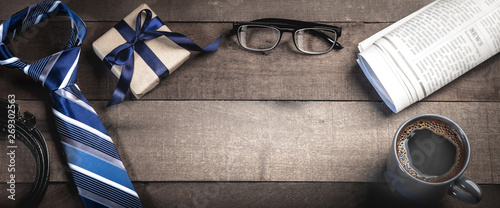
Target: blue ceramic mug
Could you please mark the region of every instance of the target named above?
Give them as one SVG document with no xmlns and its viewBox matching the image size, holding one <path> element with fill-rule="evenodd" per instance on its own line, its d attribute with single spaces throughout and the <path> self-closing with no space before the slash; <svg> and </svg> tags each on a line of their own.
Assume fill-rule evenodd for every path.
<svg viewBox="0 0 500 208">
<path fill-rule="evenodd" d="M 466 202 L 476 204 L 482 199 L 482 190 L 477 184 L 463 174 L 468 165 L 470 157 L 470 145 L 467 136 L 457 124 L 448 118 L 439 115 L 431 114 L 422 114 L 409 119 L 402 124 L 397 131 L 394 137 L 387 163 L 387 174 L 392 185 L 398 192 L 408 198 L 424 202 L 428 202 L 437 201 L 447 194 Z"/>
</svg>

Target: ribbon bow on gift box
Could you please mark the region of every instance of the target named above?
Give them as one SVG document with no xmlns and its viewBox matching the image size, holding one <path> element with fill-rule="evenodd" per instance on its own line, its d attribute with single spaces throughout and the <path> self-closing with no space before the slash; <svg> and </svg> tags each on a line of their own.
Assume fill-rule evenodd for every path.
<svg viewBox="0 0 500 208">
<path fill-rule="evenodd" d="M 126 42 L 112 50 L 108 55 L 106 55 L 103 61 L 110 68 L 114 65 L 123 66 L 117 86 L 107 106 L 118 104 L 122 102 L 129 88 L 134 69 L 134 51 L 138 53 L 141 57 L 155 73 L 160 76 L 169 70 L 143 41 L 154 39 L 164 35 L 178 45 L 188 50 L 194 51 L 213 52 L 218 51 L 219 44 L 222 37 L 220 37 L 215 41 L 203 49 L 197 45 L 189 38 L 179 33 L 158 31 L 157 30 L 165 24 L 157 17 L 152 18 L 152 13 L 150 9 L 145 9 L 138 13 L 136 24 L 136 30 L 134 31 L 126 22 L 122 20 L 113 27 L 125 38 Z M 146 14 L 146 18 L 141 27 L 141 16 L 144 11 Z"/>
</svg>

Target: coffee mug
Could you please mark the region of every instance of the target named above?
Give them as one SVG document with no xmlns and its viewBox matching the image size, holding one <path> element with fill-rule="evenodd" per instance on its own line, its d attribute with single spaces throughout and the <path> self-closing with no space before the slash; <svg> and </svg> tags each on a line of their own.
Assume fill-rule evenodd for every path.
<svg viewBox="0 0 500 208">
<path fill-rule="evenodd" d="M 424 202 L 428 202 L 437 201 L 447 194 L 469 203 L 478 203 L 482 197 L 482 190 L 477 184 L 463 174 L 468 165 L 470 157 L 470 145 L 467 136 L 457 124 L 448 118 L 439 115 L 431 114 L 422 114 L 409 119 L 402 124 L 397 131 L 394 137 L 387 163 L 387 175 L 392 186 L 400 193 L 408 198 Z"/>
</svg>

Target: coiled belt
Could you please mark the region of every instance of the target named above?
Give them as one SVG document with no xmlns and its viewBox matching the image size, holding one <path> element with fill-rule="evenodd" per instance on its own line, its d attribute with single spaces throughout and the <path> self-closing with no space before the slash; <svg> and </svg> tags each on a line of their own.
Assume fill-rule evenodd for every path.
<svg viewBox="0 0 500 208">
<path fill-rule="evenodd" d="M 36 119 L 34 115 L 28 112 L 24 112 L 24 116 L 20 115 L 19 105 L 12 103 L 0 98 L 0 127 L 2 132 L 13 136 L 15 140 L 20 140 L 29 148 L 35 159 L 36 163 L 36 174 L 33 186 L 29 194 L 24 197 L 18 205 L 18 207 L 37 207 L 43 198 L 48 186 L 50 170 L 49 169 L 49 155 L 47 145 L 43 136 L 40 131 L 36 127 Z"/>
</svg>

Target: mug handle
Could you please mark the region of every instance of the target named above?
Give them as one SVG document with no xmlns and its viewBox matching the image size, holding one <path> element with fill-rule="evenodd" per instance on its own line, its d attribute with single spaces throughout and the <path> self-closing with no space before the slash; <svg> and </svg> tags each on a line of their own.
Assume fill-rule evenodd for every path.
<svg viewBox="0 0 500 208">
<path fill-rule="evenodd" d="M 455 181 L 450 184 L 450 188 L 448 192 L 448 194 L 458 199 L 468 203 L 475 204 L 476 204 L 481 200 L 482 196 L 482 189 L 474 182 L 469 178 L 465 176 L 460 177 L 457 181 Z"/>
</svg>

